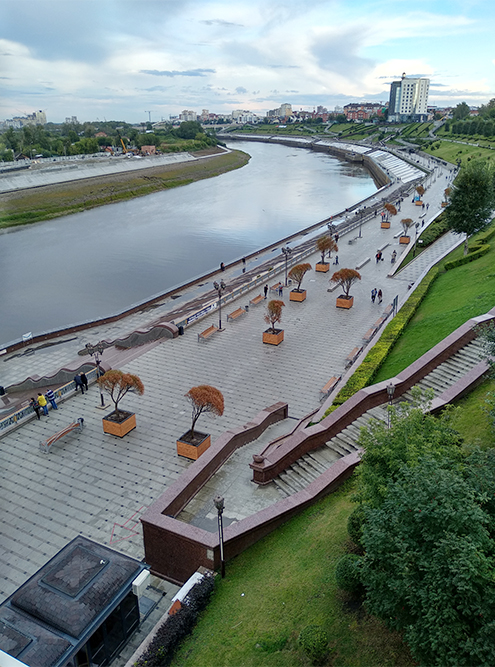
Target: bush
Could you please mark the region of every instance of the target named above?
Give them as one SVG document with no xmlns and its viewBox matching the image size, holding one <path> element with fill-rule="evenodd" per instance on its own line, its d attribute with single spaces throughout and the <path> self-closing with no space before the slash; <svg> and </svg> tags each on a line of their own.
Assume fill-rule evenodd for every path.
<svg viewBox="0 0 495 667">
<path fill-rule="evenodd" d="M 196 623 L 198 615 L 207 605 L 214 590 L 214 578 L 208 575 L 192 587 L 180 609 L 173 616 L 168 616 L 145 652 L 135 663 L 136 667 L 161 667 L 170 665 L 176 650 L 184 638 L 191 633 Z"/>
<path fill-rule="evenodd" d="M 363 505 L 359 505 L 350 515 L 348 519 L 347 526 L 347 530 L 350 538 L 356 545 L 361 546 L 361 542 L 363 529 L 363 525 L 365 518 L 365 514 Z"/>
<path fill-rule="evenodd" d="M 447 272 L 448 271 L 471 262 L 477 259 L 486 254 L 490 251 L 490 244 L 484 244 L 480 246 L 474 246 L 474 249 L 466 255 L 455 260 L 450 261 L 445 263 L 444 268 Z"/>
<path fill-rule="evenodd" d="M 364 591 L 361 576 L 362 557 L 354 554 L 346 554 L 341 557 L 337 563 L 335 573 L 336 583 L 341 589 L 354 596 L 360 596 Z"/>
<path fill-rule="evenodd" d="M 328 636 L 324 629 L 320 626 L 313 624 L 305 627 L 301 632 L 299 636 L 299 644 L 313 665 L 320 664 L 324 659 L 328 651 Z"/>
</svg>

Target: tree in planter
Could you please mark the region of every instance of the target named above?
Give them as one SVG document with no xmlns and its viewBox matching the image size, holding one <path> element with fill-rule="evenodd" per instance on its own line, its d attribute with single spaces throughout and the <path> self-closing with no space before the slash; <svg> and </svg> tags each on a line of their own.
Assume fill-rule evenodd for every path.
<svg viewBox="0 0 495 667">
<path fill-rule="evenodd" d="M 361 280 L 361 276 L 357 270 L 346 268 L 344 268 L 334 273 L 331 279 L 331 283 L 336 283 L 340 286 L 344 293 L 345 298 L 348 299 L 350 298 L 349 292 L 351 287 L 357 280 Z"/>
<path fill-rule="evenodd" d="M 296 265 L 292 267 L 288 275 L 289 278 L 297 283 L 297 287 L 293 290 L 299 292 L 302 281 L 305 275 L 308 271 L 312 269 L 311 264 L 307 263 L 302 263 Z"/>
<path fill-rule="evenodd" d="M 384 207 L 387 212 L 387 223 L 389 219 L 390 214 L 391 215 L 396 215 L 397 213 L 397 209 L 394 205 L 390 203 L 386 203 L 384 206 Z"/>
<path fill-rule="evenodd" d="M 317 241 L 317 248 L 321 254 L 321 263 L 325 264 L 325 254 L 327 251 L 330 258 L 332 252 L 338 252 L 338 247 L 334 239 L 326 235 L 321 237 Z"/>
<path fill-rule="evenodd" d="M 107 371 L 104 375 L 97 379 L 97 381 L 101 388 L 108 392 L 114 405 L 114 413 L 116 418 L 120 419 L 129 413 L 119 410 L 118 405 L 119 403 L 129 391 L 133 391 L 141 395 L 144 393 L 144 385 L 138 376 L 114 369 Z"/>
<path fill-rule="evenodd" d="M 197 421 L 202 414 L 207 413 L 211 413 L 222 417 L 224 410 L 224 398 L 221 392 L 213 386 L 207 385 L 201 385 L 192 388 L 184 395 L 190 402 L 192 406 L 192 424 L 189 434 L 190 440 L 194 440 L 194 429 Z"/>
<path fill-rule="evenodd" d="M 264 317 L 265 322 L 270 325 L 271 333 L 276 334 L 277 332 L 275 325 L 281 321 L 282 315 L 282 309 L 285 305 L 284 301 L 278 300 L 270 300 L 267 305 L 267 311 Z"/>
<path fill-rule="evenodd" d="M 413 225 L 414 223 L 412 219 L 408 218 L 404 219 L 402 219 L 401 222 L 403 229 L 404 232 L 404 236 L 409 236 L 409 230 Z"/>
<path fill-rule="evenodd" d="M 420 199 L 424 195 L 425 191 L 424 187 L 422 185 L 418 185 L 415 189 L 418 194 Z"/>
<path fill-rule="evenodd" d="M 451 192 L 451 188 L 449 187 L 444 190 L 444 201 L 446 205 L 448 203 Z"/>
<path fill-rule="evenodd" d="M 494 205 L 493 171 L 488 164 L 477 161 L 471 163 L 462 169 L 457 177 L 451 193 L 449 205 L 446 210 L 446 218 L 451 230 L 458 234 L 465 233 L 466 237 L 464 248 L 464 254 L 468 253 L 468 237 L 481 230 L 489 223 Z"/>
</svg>

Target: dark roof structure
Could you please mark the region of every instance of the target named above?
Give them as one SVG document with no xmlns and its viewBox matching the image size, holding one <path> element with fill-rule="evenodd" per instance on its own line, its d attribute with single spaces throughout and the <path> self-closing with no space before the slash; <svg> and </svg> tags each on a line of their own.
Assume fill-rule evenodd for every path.
<svg viewBox="0 0 495 667">
<path fill-rule="evenodd" d="M 0 607 L 0 649 L 31 667 L 58 667 L 64 665 L 87 641 L 103 621 L 131 590 L 133 581 L 146 566 L 140 562 L 81 536 L 74 539 L 6 600 Z"/>
</svg>

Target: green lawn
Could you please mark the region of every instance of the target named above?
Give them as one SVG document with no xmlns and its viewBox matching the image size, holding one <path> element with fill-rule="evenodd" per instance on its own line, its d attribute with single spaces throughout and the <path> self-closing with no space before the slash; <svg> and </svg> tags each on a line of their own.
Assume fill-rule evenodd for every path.
<svg viewBox="0 0 495 667">
<path fill-rule="evenodd" d="M 452 424 L 453 428 L 460 432 L 466 442 L 471 446 L 479 446 L 482 448 L 488 446 L 492 447 L 495 439 L 495 432 L 491 425 L 489 417 L 485 409 L 486 405 L 485 400 L 488 392 L 495 392 L 495 380 L 490 379 L 485 381 L 474 390 L 467 396 L 456 403 L 458 409 L 455 413 Z"/>
<path fill-rule="evenodd" d="M 332 651 L 328 663 L 335 667 L 410 666 L 414 664 L 399 636 L 386 630 L 382 624 L 364 613 L 357 614 L 346 609 L 346 603 L 337 590 L 334 575 L 336 561 L 345 553 L 347 540 L 346 523 L 353 506 L 351 499 L 353 482 L 348 482 L 344 487 L 295 518 L 227 564 L 226 579 L 218 581 L 213 599 L 191 636 L 185 643 L 172 664 L 178 667 L 248 667 L 252 666 L 275 667 L 293 667 L 310 664 L 297 646 L 298 633 L 308 624 L 321 624 L 328 632 Z"/>
<path fill-rule="evenodd" d="M 492 243 L 490 252 L 477 260 L 439 275 L 403 334 L 380 369 L 373 382 L 378 382 L 394 376 L 414 361 L 471 317 L 483 314 L 495 306 L 495 247 Z M 449 255 L 448 261 L 463 254 L 462 246 Z"/>
<path fill-rule="evenodd" d="M 454 164 L 456 164 L 458 159 L 461 158 L 464 164 L 469 159 L 477 159 L 481 158 L 495 160 L 495 152 L 491 149 L 462 144 L 451 141 L 441 141 L 439 148 L 432 150 L 431 146 L 425 145 L 422 150 L 425 152 Z M 434 146 L 439 142 L 433 142 Z"/>
</svg>

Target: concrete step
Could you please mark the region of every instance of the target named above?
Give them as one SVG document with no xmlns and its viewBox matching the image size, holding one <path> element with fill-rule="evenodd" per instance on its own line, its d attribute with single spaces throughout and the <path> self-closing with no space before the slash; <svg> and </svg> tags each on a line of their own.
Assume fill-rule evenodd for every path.
<svg viewBox="0 0 495 667">
<path fill-rule="evenodd" d="M 315 452 L 311 452 L 311 453 L 303 455 L 301 458 L 317 472 L 321 473 L 325 472 L 329 465 L 324 465 L 314 456 Z"/>
<path fill-rule="evenodd" d="M 302 479 L 300 475 L 294 471 L 294 470 L 291 466 L 285 470 L 284 482 L 285 481 L 299 491 L 304 489 L 307 485 L 306 480 Z"/>
<path fill-rule="evenodd" d="M 310 483 L 316 479 L 319 475 L 314 470 L 312 471 L 308 469 L 310 467 L 300 459 L 291 465 L 291 470 L 308 483 Z"/>
<path fill-rule="evenodd" d="M 278 477 L 273 480 L 276 488 L 280 495 L 285 498 L 285 497 L 289 497 L 293 492 L 291 488 L 284 481 L 279 478 L 281 477 Z"/>
<path fill-rule="evenodd" d="M 327 468 L 336 460 L 342 456 L 342 455 L 328 448 L 326 444 L 316 450 L 313 450 L 310 455 Z"/>
<path fill-rule="evenodd" d="M 291 477 L 288 473 L 288 471 L 285 471 L 278 476 L 277 480 L 279 484 L 283 482 L 285 484 L 285 488 L 288 492 L 289 496 L 300 491 L 304 488 L 299 482 L 294 483 L 293 479 Z"/>
</svg>

